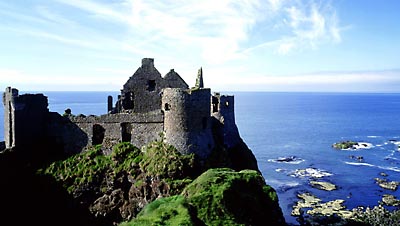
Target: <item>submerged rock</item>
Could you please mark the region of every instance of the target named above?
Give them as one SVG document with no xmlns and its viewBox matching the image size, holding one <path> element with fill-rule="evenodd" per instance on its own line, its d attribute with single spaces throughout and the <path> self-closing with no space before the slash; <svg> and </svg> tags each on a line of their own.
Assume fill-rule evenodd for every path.
<svg viewBox="0 0 400 226">
<path fill-rule="evenodd" d="M 364 161 L 364 157 L 362 156 L 358 156 L 350 155 L 349 158 L 352 159 L 357 160 L 359 162 L 363 162 Z"/>
<path fill-rule="evenodd" d="M 310 181 L 310 184 L 311 186 L 321 190 L 330 191 L 335 190 L 337 189 L 336 185 L 333 184 L 328 182 L 314 181 Z"/>
</svg>

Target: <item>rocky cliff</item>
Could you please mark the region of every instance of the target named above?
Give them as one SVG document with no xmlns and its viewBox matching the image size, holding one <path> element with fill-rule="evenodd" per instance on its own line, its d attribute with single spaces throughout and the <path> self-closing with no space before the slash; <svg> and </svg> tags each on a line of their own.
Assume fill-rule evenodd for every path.
<svg viewBox="0 0 400 226">
<path fill-rule="evenodd" d="M 17 224 L 64 225 L 114 225 L 122 223 L 135 225 L 147 222 L 181 225 L 180 219 L 185 218 L 186 225 L 213 225 L 217 224 L 262 225 L 265 221 L 285 224 L 275 191 L 267 185 L 259 171 L 254 156 L 243 141 L 229 149 L 219 146 L 207 160 L 197 158 L 194 154 L 183 155 L 172 146 L 167 144 L 161 139 L 139 149 L 128 143 L 121 143 L 108 150 L 99 145 L 79 154 L 64 158 L 55 161 L 55 157 L 45 162 L 35 160 L 24 155 L 25 150 L 4 151 L 0 154 L 2 203 L 5 208 L 1 221 Z"/>
</svg>

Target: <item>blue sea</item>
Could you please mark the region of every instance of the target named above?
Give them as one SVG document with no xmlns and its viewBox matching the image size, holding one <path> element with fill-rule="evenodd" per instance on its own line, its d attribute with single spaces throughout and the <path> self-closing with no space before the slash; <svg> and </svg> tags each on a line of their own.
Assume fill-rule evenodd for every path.
<svg viewBox="0 0 400 226">
<path fill-rule="evenodd" d="M 389 180 L 400 181 L 400 152 L 398 147 L 400 139 L 400 94 L 342 93 L 285 93 L 255 92 L 229 92 L 225 94 L 235 95 L 236 122 L 243 139 L 256 156 L 259 167 L 268 184 L 275 188 L 278 193 L 280 204 L 286 219 L 290 223 L 296 223 L 295 218 L 290 215 L 294 203 L 298 201 L 297 194 L 307 192 L 314 194 L 324 201 L 339 199 L 345 200 L 345 204 L 349 209 L 359 206 L 376 206 L 384 194 L 392 194 L 400 198 L 400 190 L 394 191 L 383 189 L 376 184 L 374 178 L 385 178 Z M 49 99 L 49 109 L 62 114 L 66 108 L 70 108 L 73 114 L 97 115 L 106 113 L 107 105 L 107 95 L 113 95 L 115 100 L 118 93 L 102 92 L 43 92 Z M 338 186 L 338 190 L 330 191 L 325 191 L 314 188 L 309 185 L 310 175 L 295 175 L 297 169 L 307 169 L 321 176 L 318 180 L 332 183 Z M 347 140 L 370 143 L 370 147 L 366 149 L 348 151 L 332 149 L 332 143 Z M 276 161 L 282 158 L 290 158 L 295 160 L 290 162 Z M 0 109 L 1 125 L 3 129 L 3 109 Z M 363 156 L 361 162 L 350 156 Z M 387 177 L 380 175 L 383 171 Z M 1 132 L 0 141 L 4 138 Z"/>
</svg>

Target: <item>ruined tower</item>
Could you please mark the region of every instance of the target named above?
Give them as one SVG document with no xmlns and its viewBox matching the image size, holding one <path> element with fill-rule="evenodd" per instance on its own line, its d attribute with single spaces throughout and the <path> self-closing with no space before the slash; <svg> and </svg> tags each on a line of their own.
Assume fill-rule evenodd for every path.
<svg viewBox="0 0 400 226">
<path fill-rule="evenodd" d="M 222 124 L 221 131 L 219 133 L 223 135 L 223 143 L 227 148 L 231 148 L 238 144 L 241 140 L 238 129 L 235 122 L 234 101 L 234 96 L 224 95 L 220 95 L 219 93 L 215 93 L 212 97 L 212 104 L 211 106 L 212 116 L 218 120 Z"/>
<path fill-rule="evenodd" d="M 4 118 L 5 142 L 6 148 L 10 148 L 18 146 L 22 147 L 29 146 L 41 142 L 45 139 L 46 117 L 48 112 L 48 99 L 42 94 L 29 94 L 19 95 L 18 90 L 8 86 L 3 94 L 3 103 L 5 111 Z"/>
<path fill-rule="evenodd" d="M 165 142 L 175 146 L 182 154 L 194 153 L 203 158 L 207 157 L 211 152 L 214 147 L 214 142 L 212 134 L 211 121 L 211 114 L 210 110 L 211 98 L 210 89 L 204 89 L 186 90 L 174 88 L 168 88 L 163 90 L 162 103 L 162 109 L 164 113 L 164 124 Z"/>
</svg>

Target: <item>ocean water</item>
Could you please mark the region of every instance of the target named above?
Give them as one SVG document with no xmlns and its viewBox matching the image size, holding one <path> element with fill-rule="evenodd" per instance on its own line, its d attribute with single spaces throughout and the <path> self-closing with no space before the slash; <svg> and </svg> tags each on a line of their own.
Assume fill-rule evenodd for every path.
<svg viewBox="0 0 400 226">
<path fill-rule="evenodd" d="M 400 181 L 400 152 L 398 148 L 400 137 L 400 94 L 317 93 L 229 92 L 235 96 L 235 104 L 236 120 L 241 136 L 257 158 L 258 165 L 267 183 L 276 189 L 286 220 L 290 223 L 296 223 L 295 218 L 290 215 L 294 203 L 298 201 L 297 194 L 309 191 L 324 201 L 339 199 L 345 200 L 345 204 L 349 209 L 359 206 L 373 206 L 378 204 L 384 194 L 392 194 L 400 198 L 400 190 L 394 191 L 383 189 L 376 184 L 374 178 L 385 178 L 379 174 L 383 172 L 388 175 L 385 179 Z M 66 108 L 70 108 L 73 114 L 97 115 L 106 113 L 108 95 L 117 96 L 117 92 L 43 92 L 49 99 L 49 109 L 62 114 Z M 297 175 L 293 172 L 299 169 L 306 169 L 310 172 L 319 174 L 317 180 L 330 182 L 338 186 L 338 190 L 330 191 L 319 190 L 310 186 L 309 181 L 313 178 L 309 175 Z M 335 150 L 331 147 L 334 142 L 349 140 L 371 143 L 371 148 L 352 151 Z M 292 157 L 296 160 L 289 163 L 276 161 L 276 159 Z M 3 128 L 3 109 L 0 109 L 0 123 Z M 360 162 L 350 156 L 362 156 L 364 161 Z M 0 133 L 0 140 L 3 140 L 3 133 Z"/>
</svg>

